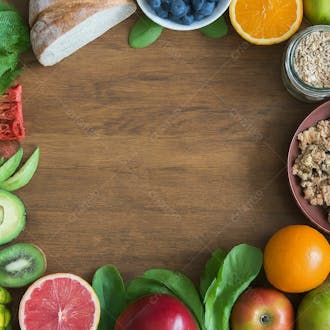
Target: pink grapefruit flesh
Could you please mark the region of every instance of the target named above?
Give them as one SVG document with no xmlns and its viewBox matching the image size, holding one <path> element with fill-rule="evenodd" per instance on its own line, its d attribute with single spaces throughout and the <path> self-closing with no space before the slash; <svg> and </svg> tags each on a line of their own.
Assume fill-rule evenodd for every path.
<svg viewBox="0 0 330 330">
<path fill-rule="evenodd" d="M 100 314 L 100 307 L 98 299 L 93 289 L 88 283 L 78 276 L 71 274 L 51 274 L 40 279 L 30 286 L 24 295 L 21 301 L 19 311 L 19 321 L 21 330 L 96 330 L 99 322 Z"/>
</svg>

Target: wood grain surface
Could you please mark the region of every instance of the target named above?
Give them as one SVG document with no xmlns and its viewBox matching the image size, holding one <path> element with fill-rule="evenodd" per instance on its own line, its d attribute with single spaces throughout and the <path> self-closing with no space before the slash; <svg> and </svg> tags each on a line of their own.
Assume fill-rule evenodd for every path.
<svg viewBox="0 0 330 330">
<path fill-rule="evenodd" d="M 166 30 L 155 44 L 145 49 L 133 50 L 127 44 L 128 32 L 139 14 L 136 14 L 72 56 L 54 67 L 46 68 L 39 65 L 32 53 L 27 53 L 22 60 L 24 71 L 19 80 L 24 90 L 24 112 L 27 134 L 23 146 L 27 156 L 38 144 L 41 149 L 41 163 L 37 173 L 30 184 L 17 193 L 25 202 L 28 213 L 27 227 L 17 241 L 37 244 L 46 252 L 48 259 L 48 272 L 71 272 L 91 280 L 94 271 L 101 265 L 112 263 L 119 268 L 125 279 L 131 279 L 150 267 L 162 267 L 183 271 L 197 283 L 205 262 L 212 250 L 218 247 L 229 248 L 238 243 L 245 242 L 263 247 L 267 239 L 278 229 L 289 224 L 308 223 L 295 204 L 290 194 L 285 166 L 289 142 L 297 126 L 316 105 L 300 103 L 288 94 L 281 81 L 280 68 L 284 44 L 267 47 L 253 46 L 245 42 L 231 29 L 227 37 L 219 40 L 208 39 L 197 32 L 178 32 Z M 27 1 L 11 1 L 27 18 Z M 15 308 L 24 290 L 15 290 Z"/>
</svg>

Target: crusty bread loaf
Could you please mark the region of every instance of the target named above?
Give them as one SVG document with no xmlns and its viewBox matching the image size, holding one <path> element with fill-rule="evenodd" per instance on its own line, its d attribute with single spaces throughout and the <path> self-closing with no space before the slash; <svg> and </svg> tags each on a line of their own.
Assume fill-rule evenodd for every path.
<svg viewBox="0 0 330 330">
<path fill-rule="evenodd" d="M 97 1 L 89 0 L 30 0 L 30 9 L 31 41 L 33 50 L 40 63 L 46 66 L 53 65 L 57 63 L 77 50 L 98 37 L 112 27 L 128 17 L 136 11 L 136 6 L 133 0 L 101 0 Z"/>
<path fill-rule="evenodd" d="M 38 15 L 47 8 L 54 4 L 61 2 L 63 0 L 41 0 L 37 1 L 33 0 L 30 0 L 29 11 L 29 21 L 31 28 L 35 22 Z"/>
</svg>

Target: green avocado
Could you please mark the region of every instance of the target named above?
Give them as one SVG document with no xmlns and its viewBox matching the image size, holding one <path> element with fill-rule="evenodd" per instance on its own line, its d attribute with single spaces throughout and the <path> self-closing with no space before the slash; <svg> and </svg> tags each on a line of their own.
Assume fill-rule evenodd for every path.
<svg viewBox="0 0 330 330">
<path fill-rule="evenodd" d="M 18 167 L 22 159 L 23 155 L 23 150 L 21 147 L 13 156 L 6 161 L 4 162 L 0 168 L 0 182 L 7 180 L 12 174 L 14 174 Z"/>
<path fill-rule="evenodd" d="M 11 241 L 17 237 L 25 227 L 26 218 L 26 214 L 24 205 L 22 201 L 18 197 L 11 193 L 0 189 L 0 245 L 5 244 Z"/>
<path fill-rule="evenodd" d="M 25 163 L 14 175 L 9 178 L 6 179 L 6 181 L 0 182 L 0 189 L 2 189 L 8 191 L 14 191 L 19 189 L 23 187 L 29 183 L 37 169 L 39 161 L 40 153 L 40 152 L 39 148 L 36 148 L 32 155 L 29 158 Z M 6 163 L 2 166 L 3 168 L 6 164 Z"/>
</svg>

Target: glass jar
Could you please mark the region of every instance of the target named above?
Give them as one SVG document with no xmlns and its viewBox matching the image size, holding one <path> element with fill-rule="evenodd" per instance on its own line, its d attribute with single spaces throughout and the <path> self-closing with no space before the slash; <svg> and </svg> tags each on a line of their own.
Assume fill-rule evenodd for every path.
<svg viewBox="0 0 330 330">
<path fill-rule="evenodd" d="M 319 88 L 311 86 L 305 83 L 298 75 L 295 69 L 294 62 L 294 58 L 296 49 L 299 43 L 309 34 L 313 32 L 326 31 L 330 31 L 330 25 L 316 25 L 307 28 L 299 32 L 293 36 L 290 40 L 286 49 L 284 53 L 282 65 L 282 79 L 285 86 L 288 91 L 295 97 L 300 100 L 307 102 L 314 102 L 323 101 L 330 98 L 330 88 Z M 330 61 L 330 57 L 328 60 Z"/>
</svg>

